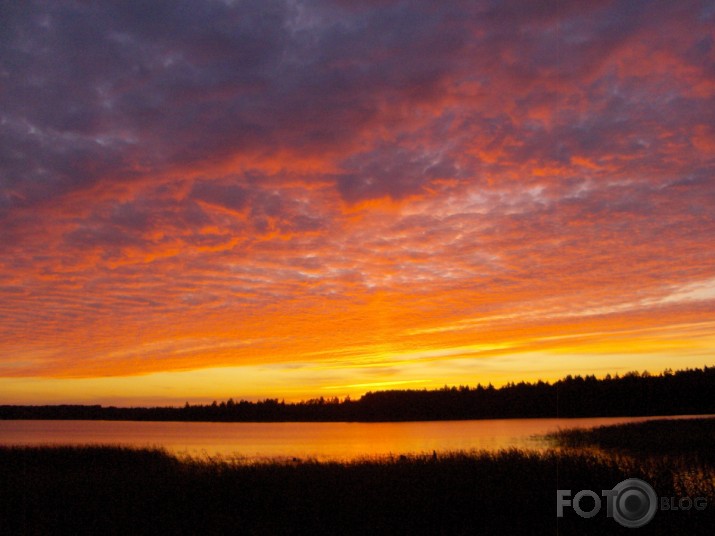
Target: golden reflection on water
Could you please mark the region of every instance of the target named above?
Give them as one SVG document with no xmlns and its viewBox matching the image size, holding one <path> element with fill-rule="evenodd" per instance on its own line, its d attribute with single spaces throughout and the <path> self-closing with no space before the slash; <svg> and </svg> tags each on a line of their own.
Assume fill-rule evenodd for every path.
<svg viewBox="0 0 715 536">
<path fill-rule="evenodd" d="M 0 421 L 0 444 L 34 445 L 45 444 L 98 444 L 140 447 L 162 447 L 175 454 L 195 456 L 212 456 L 235 457 L 247 460 L 268 459 L 286 459 L 347 460 L 359 458 L 465 450 L 496 450 L 514 447 L 541 450 L 551 446 L 542 435 L 564 428 L 581 428 L 647 420 L 657 417 L 619 418 L 555 419 L 520 419 L 376 423 L 230 423 L 178 422 L 88 421 Z"/>
</svg>

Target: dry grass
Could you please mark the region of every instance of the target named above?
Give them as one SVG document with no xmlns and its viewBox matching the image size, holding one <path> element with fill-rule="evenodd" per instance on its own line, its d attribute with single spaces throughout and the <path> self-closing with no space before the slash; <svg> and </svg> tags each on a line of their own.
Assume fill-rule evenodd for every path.
<svg viewBox="0 0 715 536">
<path fill-rule="evenodd" d="M 430 534 L 634 534 L 601 514 L 585 520 L 570 512 L 560 520 L 555 515 L 556 489 L 608 490 L 625 478 L 636 477 L 650 482 L 660 496 L 706 495 L 711 503 L 705 511 L 661 512 L 638 534 L 711 534 L 715 519 L 713 508 L 714 468 L 699 458 L 700 446 L 681 453 L 670 451 L 637 455 L 624 449 L 609 449 L 586 439 L 587 435 L 563 432 L 558 436 L 567 447 L 541 452 L 510 450 L 495 452 L 456 452 L 437 456 L 400 456 L 364 459 L 348 463 L 305 461 L 260 462 L 212 457 L 178 459 L 161 450 L 108 447 L 0 447 L 0 534 Z M 636 424 L 634 429 L 618 429 L 622 436 L 645 433 Z M 608 432 L 602 430 L 590 437 L 605 437 Z"/>
</svg>

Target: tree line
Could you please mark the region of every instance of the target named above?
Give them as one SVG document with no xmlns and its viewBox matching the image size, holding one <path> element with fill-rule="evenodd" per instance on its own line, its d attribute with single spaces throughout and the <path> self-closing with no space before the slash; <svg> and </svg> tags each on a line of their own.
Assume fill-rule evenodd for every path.
<svg viewBox="0 0 715 536">
<path fill-rule="evenodd" d="M 358 399 L 319 398 L 293 403 L 268 398 L 257 402 L 231 399 L 209 404 L 186 404 L 182 407 L 107 407 L 99 405 L 52 405 L 32 406 L 0 405 L 0 419 L 45 419 L 245 422 L 358 421 L 362 422 L 518 418 L 591 417 L 606 416 L 643 416 L 689 414 L 715 414 L 715 366 L 702 369 L 667 370 L 657 375 L 635 372 L 601 378 L 593 376 L 569 376 L 552 383 L 546 381 L 509 383 L 499 388 L 489 385 L 449 387 L 433 390 L 392 390 L 367 393 Z"/>
</svg>

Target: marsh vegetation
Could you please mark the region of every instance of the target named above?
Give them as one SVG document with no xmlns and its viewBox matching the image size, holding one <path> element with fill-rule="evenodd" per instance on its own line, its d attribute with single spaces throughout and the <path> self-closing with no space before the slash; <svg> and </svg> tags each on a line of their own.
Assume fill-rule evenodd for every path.
<svg viewBox="0 0 715 536">
<path fill-rule="evenodd" d="M 7 534 L 394 534 L 554 534 L 633 534 L 602 514 L 586 520 L 569 511 L 561 520 L 555 516 L 555 489 L 609 489 L 626 478 L 635 477 L 648 481 L 661 497 L 704 496 L 710 504 L 705 511 L 661 511 L 639 534 L 710 534 L 715 520 L 715 468 L 712 457 L 714 419 L 653 421 L 573 433 L 564 431 L 554 435 L 555 447 L 543 453 L 509 449 L 497 452 L 462 452 L 369 458 L 347 463 L 298 460 L 256 462 L 207 456 L 178 458 L 158 449 L 133 449 L 114 447 L 0 447 L 0 533 Z"/>
</svg>

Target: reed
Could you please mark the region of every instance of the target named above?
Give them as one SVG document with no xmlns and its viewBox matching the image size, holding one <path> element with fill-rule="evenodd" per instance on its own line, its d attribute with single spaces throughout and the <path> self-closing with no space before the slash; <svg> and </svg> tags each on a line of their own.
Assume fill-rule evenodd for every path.
<svg viewBox="0 0 715 536">
<path fill-rule="evenodd" d="M 570 512 L 561 519 L 556 518 L 556 489 L 609 489 L 629 476 L 647 480 L 661 496 L 679 497 L 686 493 L 707 496 L 710 505 L 705 511 L 661 511 L 639 534 L 711 534 L 715 521 L 713 506 L 715 473 L 707 458 L 700 458 L 700 441 L 707 442 L 708 429 L 693 438 L 690 450 L 680 451 L 675 438 L 667 452 L 660 446 L 637 458 L 619 447 L 641 433 L 661 433 L 660 424 L 644 423 L 626 427 L 615 427 L 625 440 L 617 449 L 601 448 L 612 431 L 598 430 L 590 435 L 562 432 L 553 437 L 563 446 L 542 452 L 515 450 L 492 452 L 464 452 L 367 458 L 350 462 L 319 462 L 314 460 L 254 461 L 214 457 L 176 457 L 160 449 L 135 449 L 112 446 L 42 447 L 0 447 L 0 533 L 5 534 L 418 534 L 634 534 L 601 514 L 586 520 Z M 673 420 L 669 430 L 682 424 L 689 434 L 697 424 Z M 641 452 L 658 442 L 642 442 L 637 444 Z"/>
</svg>

